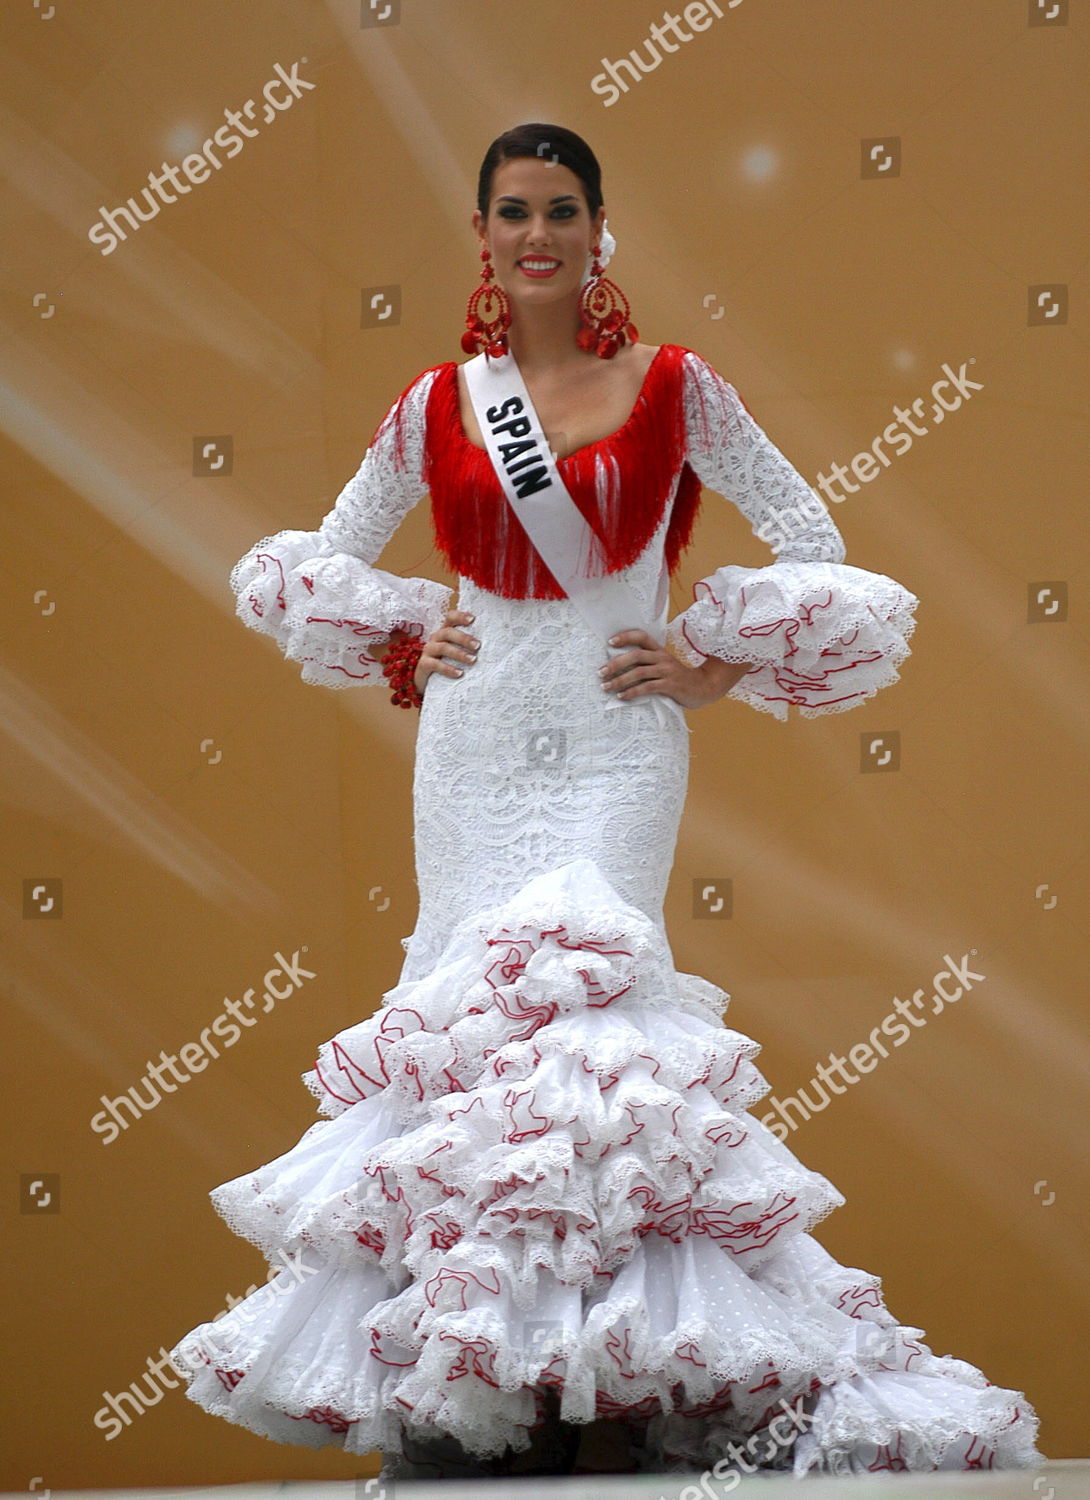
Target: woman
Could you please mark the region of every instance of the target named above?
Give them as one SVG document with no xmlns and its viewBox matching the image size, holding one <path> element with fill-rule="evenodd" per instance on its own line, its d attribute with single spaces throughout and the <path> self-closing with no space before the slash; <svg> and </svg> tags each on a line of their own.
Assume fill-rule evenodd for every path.
<svg viewBox="0 0 1090 1500">
<path fill-rule="evenodd" d="M 849 566 L 829 512 L 757 425 L 734 389 L 693 350 L 639 343 L 620 291 L 600 276 L 609 248 L 597 161 L 582 139 L 554 125 L 527 125 L 499 137 L 484 158 L 474 221 L 484 264 L 462 347 L 481 356 L 424 370 L 385 415 L 360 467 L 316 532 L 284 531 L 257 544 L 232 570 L 241 619 L 274 637 L 307 681 L 336 687 L 392 681 L 396 701 L 420 706 L 413 796 L 420 909 L 399 981 L 372 1017 L 326 1041 L 306 1079 L 324 1115 L 286 1155 L 211 1192 L 216 1209 L 274 1263 L 293 1257 L 267 1285 L 172 1350 L 204 1408 L 280 1441 L 386 1452 L 386 1475 L 559 1472 L 590 1463 L 589 1436 L 622 1438 L 613 1468 L 785 1469 L 795 1473 L 1035 1464 L 1036 1415 L 1020 1393 L 991 1386 L 974 1366 L 933 1354 L 883 1307 L 878 1277 L 839 1265 L 807 1232 L 845 1199 L 747 1111 L 770 1087 L 751 1061 L 759 1044 L 722 1024 L 727 992 L 674 966 L 661 912 L 688 778 L 688 711 L 728 696 L 780 717 L 847 710 L 897 678 L 917 600 L 894 580 Z M 727 495 L 778 555 L 766 568 L 722 567 L 696 586 L 693 605 L 667 625 L 664 585 L 691 533 L 703 483 Z M 456 610 L 444 585 L 375 568 L 388 537 L 428 491 L 438 544 L 460 583 Z M 566 573 L 560 535 L 583 552 Z"/>
</svg>

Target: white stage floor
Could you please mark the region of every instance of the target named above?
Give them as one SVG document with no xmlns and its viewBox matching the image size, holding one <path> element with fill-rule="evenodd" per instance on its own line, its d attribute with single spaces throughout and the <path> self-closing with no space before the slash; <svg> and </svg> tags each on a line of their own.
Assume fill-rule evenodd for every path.
<svg viewBox="0 0 1090 1500">
<path fill-rule="evenodd" d="M 632 1475 L 477 1480 L 399 1481 L 386 1485 L 385 1494 L 378 1480 L 251 1484 L 188 1488 L 145 1488 L 51 1491 L 51 1500 L 166 1500 L 272 1500 L 273 1496 L 301 1500 L 479 1500 L 493 1494 L 532 1500 L 538 1495 L 553 1500 L 699 1500 L 715 1500 L 748 1488 L 754 1500 L 797 1500 L 802 1494 L 815 1500 L 840 1500 L 853 1495 L 875 1500 L 979 1500 L 1090 1500 L 1090 1460 L 1055 1460 L 1037 1469 L 924 1475 L 910 1474 L 859 1476 L 848 1478 L 811 1477 L 801 1481 L 780 1477 L 743 1478 L 733 1489 L 708 1478 L 702 1487 L 700 1477 Z M 0 1500 L 28 1500 L 27 1490 L 0 1495 Z"/>
</svg>

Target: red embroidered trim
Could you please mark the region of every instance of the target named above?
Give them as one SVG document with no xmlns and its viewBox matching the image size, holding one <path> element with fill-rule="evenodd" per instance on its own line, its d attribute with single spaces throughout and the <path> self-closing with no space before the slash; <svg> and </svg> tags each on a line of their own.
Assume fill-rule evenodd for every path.
<svg viewBox="0 0 1090 1500">
<path fill-rule="evenodd" d="M 664 546 L 667 565 L 672 574 L 691 537 L 702 494 L 701 482 L 686 461 L 684 404 L 682 394 L 684 346 L 663 344 L 652 359 L 630 418 L 614 433 L 559 460 L 558 469 L 592 531 L 591 577 L 629 567 L 645 550 L 673 493 L 673 504 Z M 425 459 L 436 545 L 452 570 L 496 594 L 511 598 L 564 598 L 564 594 L 508 505 L 487 453 L 466 438 L 459 411 L 456 361 L 440 365 L 428 396 Z"/>
</svg>

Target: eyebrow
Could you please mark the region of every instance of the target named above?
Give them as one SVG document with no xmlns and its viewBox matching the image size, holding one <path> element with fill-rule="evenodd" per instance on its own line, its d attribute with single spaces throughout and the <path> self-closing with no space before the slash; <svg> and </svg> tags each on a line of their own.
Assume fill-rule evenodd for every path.
<svg viewBox="0 0 1090 1500">
<path fill-rule="evenodd" d="M 528 201 L 516 195 L 501 195 L 497 201 L 508 201 L 521 204 L 525 204 Z M 567 195 L 560 195 L 549 200 L 552 204 L 567 201 L 577 201 L 576 197 L 572 193 Z"/>
</svg>

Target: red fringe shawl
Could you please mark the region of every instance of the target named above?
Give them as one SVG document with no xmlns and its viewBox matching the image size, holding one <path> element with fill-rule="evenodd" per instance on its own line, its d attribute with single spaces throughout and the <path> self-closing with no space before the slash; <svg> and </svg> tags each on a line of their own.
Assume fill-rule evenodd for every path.
<svg viewBox="0 0 1090 1500">
<path fill-rule="evenodd" d="M 672 574 L 691 538 L 702 495 L 701 482 L 686 461 L 682 360 L 688 349 L 664 343 L 653 358 L 630 416 L 616 432 L 559 460 L 558 470 L 592 532 L 592 555 L 587 561 L 588 577 L 614 572 L 631 565 L 645 550 L 673 494 L 673 505 L 664 545 L 667 566 Z M 487 452 L 466 438 L 459 411 L 456 361 L 433 367 L 437 373 L 428 396 L 425 465 L 436 545 L 451 569 L 493 593 L 510 598 L 566 598 L 508 504 Z M 379 428 L 394 420 L 397 453 L 403 455 L 402 407 L 413 381 Z"/>
</svg>

